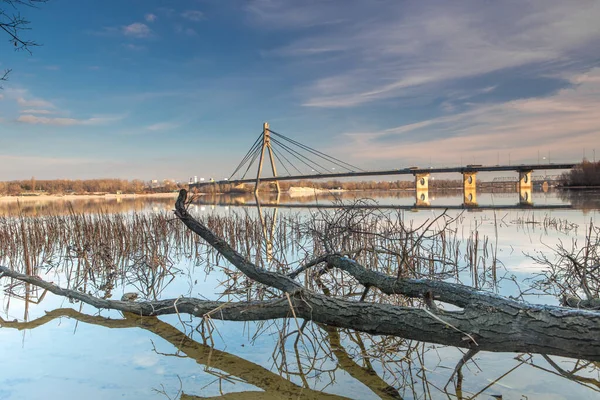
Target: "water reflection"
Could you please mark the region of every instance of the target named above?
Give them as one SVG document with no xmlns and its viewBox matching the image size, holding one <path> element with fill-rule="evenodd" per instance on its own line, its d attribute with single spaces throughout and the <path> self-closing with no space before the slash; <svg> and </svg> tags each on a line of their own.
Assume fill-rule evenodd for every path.
<svg viewBox="0 0 600 400">
<path fill-rule="evenodd" d="M 176 195 L 167 195 L 158 197 L 146 196 L 124 197 L 110 196 L 98 196 L 91 198 L 86 198 L 86 196 L 71 196 L 62 198 L 60 197 L 45 199 L 41 199 L 33 197 L 22 197 L 17 199 L 0 197 L 0 215 L 10 216 L 18 215 L 29 216 L 60 215 L 102 212 L 111 213 L 123 213 L 135 211 L 139 212 L 144 211 L 168 211 L 172 210 Z"/>
<path fill-rule="evenodd" d="M 585 212 L 589 212 L 593 210 L 600 210 L 600 190 L 587 191 L 579 190 L 572 190 L 568 191 L 562 191 L 558 192 L 559 196 L 562 200 L 570 203 L 576 208 Z"/>
<path fill-rule="evenodd" d="M 133 349 L 140 340 L 147 345 L 144 351 L 160 358 L 169 372 L 158 376 L 142 371 L 153 382 L 139 394 L 123 393 L 129 398 L 246 398 L 457 398 L 521 397 L 596 398 L 600 387 L 598 365 L 586 361 L 525 354 L 480 353 L 457 369 L 464 353 L 457 349 L 394 337 L 371 336 L 363 333 L 290 320 L 246 324 L 213 322 L 212 329 L 203 329 L 209 322 L 191 318 L 142 318 L 131 314 L 101 316 L 77 303 L 65 309 L 66 302 L 28 285 L 4 282 L 4 319 L 0 319 L 0 334 L 4 343 L 7 358 L 26 363 L 21 368 L 5 366 L 0 379 L 6 384 L 17 380 L 22 375 L 49 374 L 31 369 L 31 365 L 43 364 L 52 357 L 69 365 L 73 360 L 64 356 L 67 347 L 83 340 L 89 332 L 83 325 L 96 325 L 95 344 L 118 342 L 110 355 L 88 349 L 86 363 L 105 364 L 105 357 L 134 357 Z M 146 212 L 154 208 L 173 209 L 172 200 L 131 204 L 120 211 L 107 205 L 108 218 L 97 213 L 103 204 L 90 203 L 87 210 L 96 216 L 90 219 L 83 204 L 76 214 L 66 208 L 62 218 L 42 216 L 50 209 L 32 207 L 34 219 L 5 218 L 0 225 L 0 263 L 109 299 L 131 289 L 148 299 L 174 297 L 187 293 L 209 298 L 264 298 L 269 296 L 226 265 L 211 249 L 188 233 L 168 215 Z M 556 239 L 577 238 L 583 232 L 567 222 L 584 224 L 588 218 L 569 210 L 559 210 L 549 218 L 531 211 L 498 215 L 490 210 L 468 215 L 455 214 L 454 239 L 446 238 L 442 262 L 437 262 L 426 252 L 418 253 L 405 272 L 414 276 L 429 276 L 432 269 L 440 276 L 485 289 L 513 295 L 512 277 L 520 284 L 532 274 L 520 274 L 515 261 L 523 262 L 521 250 L 538 247 L 540 234 L 548 244 Z M 266 206 L 251 212 L 247 208 L 202 210 L 202 198 L 197 213 L 217 233 L 250 258 L 266 268 L 290 271 L 307 255 L 319 254 L 301 221 L 308 215 Z M 384 273 L 395 271 L 393 260 L 369 258 L 365 253 L 363 262 Z M 54 383 L 67 398 L 78 389 L 68 378 Z M 431 216 L 428 212 L 398 214 L 400 219 L 414 219 L 416 226 Z M 23 337 L 21 350 L 11 330 L 36 331 Z M 132 367 L 115 366 L 124 380 L 133 375 Z M 25 389 L 12 382 L 14 390 L 7 398 L 22 398 Z M 369 301 L 407 301 L 370 293 Z M 338 285 L 336 290 L 345 295 L 359 290 L 355 286 Z M 114 383 L 106 379 L 89 385 L 93 391 Z M 398 195 L 382 200 L 401 203 L 415 199 Z M 59 332 L 46 330 L 49 326 L 70 328 Z M 448 203 L 460 202 L 460 196 L 447 196 Z M 328 284 L 344 279 L 341 275 L 329 277 Z M 77 377 L 90 375 L 85 370 L 71 372 Z M 513 204 L 514 194 L 506 195 L 504 203 Z M 351 234 L 339 239 L 353 245 Z M 319 197 L 319 201 L 335 202 L 337 198 Z M 430 249 L 443 247 L 441 242 L 431 243 Z M 38 345 L 47 335 L 50 345 Z M 582 197 L 579 201 L 587 205 L 595 203 Z M 486 200 L 485 194 L 478 194 L 478 201 Z M 551 201 L 562 202 L 555 194 Z M 195 373 L 194 364 L 202 366 Z"/>
<path fill-rule="evenodd" d="M 558 191 L 545 192 L 541 190 L 533 192 L 532 187 L 519 192 L 502 190 L 492 190 L 475 193 L 465 192 L 461 190 L 439 190 L 434 192 L 394 191 L 333 191 L 329 192 L 308 190 L 298 193 L 277 193 L 273 192 L 261 193 L 259 199 L 250 193 L 218 194 L 201 194 L 196 196 L 194 202 L 199 205 L 206 206 L 234 206 L 296 208 L 336 208 L 341 203 L 363 198 L 368 198 L 377 201 L 372 207 L 410 210 L 423 209 L 467 209 L 471 210 L 484 209 L 528 209 L 533 208 L 546 209 L 571 208 L 570 198 L 564 195 L 560 196 Z"/>
<path fill-rule="evenodd" d="M 285 341 L 279 340 L 274 369 L 269 369 L 229 352 L 216 349 L 207 338 L 194 331 L 186 334 L 171 324 L 154 317 L 142 317 L 125 312 L 120 319 L 82 313 L 71 308 L 58 308 L 28 322 L 8 321 L 0 317 L 0 325 L 3 329 L 34 330 L 65 318 L 110 329 L 105 335 L 119 334 L 114 331 L 133 328 L 150 332 L 172 346 L 173 350 L 161 351 L 165 344 L 153 345 L 152 351 L 176 364 L 190 358 L 200 365 L 206 381 L 212 379 L 211 388 L 203 387 L 198 392 L 198 384 L 181 379 L 176 398 L 185 399 L 207 398 L 196 395 L 217 390 L 221 394 L 213 398 L 359 398 L 349 392 L 346 396 L 323 391 L 352 379 L 363 386 L 372 397 L 387 399 L 416 398 L 439 398 L 443 397 L 461 399 L 476 398 L 480 395 L 513 398 L 536 384 L 535 380 L 526 385 L 516 376 L 525 372 L 536 377 L 561 379 L 564 385 L 571 381 L 578 386 L 569 385 L 571 392 L 563 390 L 552 391 L 536 389 L 537 394 L 543 397 L 552 393 L 560 396 L 584 398 L 600 392 L 599 370 L 595 364 L 579 360 L 570 360 L 537 355 L 519 354 L 502 369 L 490 374 L 478 368 L 489 367 L 489 355 L 485 354 L 463 371 L 459 369 L 454 380 L 454 369 L 450 363 L 453 357 L 458 362 L 461 358 L 460 352 L 452 356 L 442 347 L 438 348 L 418 342 L 386 337 L 379 338 L 331 327 L 320 327 L 312 324 L 304 325 L 301 337 L 296 330 L 289 332 Z M 231 392 L 225 389 L 235 382 L 243 383 L 247 390 Z M 154 389 L 167 396 L 173 395 L 173 388 L 162 386 L 162 390 Z M 305 346 L 312 347 L 307 353 Z M 479 375 L 487 376 L 483 381 Z"/>
</svg>

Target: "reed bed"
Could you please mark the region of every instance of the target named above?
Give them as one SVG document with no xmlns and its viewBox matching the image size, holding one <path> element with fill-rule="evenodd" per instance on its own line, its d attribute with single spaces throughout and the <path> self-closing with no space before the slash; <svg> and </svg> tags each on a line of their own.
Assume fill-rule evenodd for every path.
<svg viewBox="0 0 600 400">
<path fill-rule="evenodd" d="M 572 233 L 577 234 L 578 224 L 571 222 L 566 219 L 553 217 L 545 213 L 543 217 L 536 216 L 532 211 L 516 218 L 513 223 L 521 227 L 536 227 L 541 229 L 546 234 L 550 231 L 554 231 L 565 234 L 568 234 Z"/>
<path fill-rule="evenodd" d="M 162 290 L 181 272 L 181 260 L 187 260 L 208 273 L 217 267 L 222 274 L 223 295 L 229 298 L 262 299 L 277 296 L 270 289 L 254 283 L 223 261 L 219 254 L 193 234 L 173 216 L 165 212 L 150 213 L 146 212 L 115 213 L 99 210 L 94 213 L 83 213 L 72 210 L 69 214 L 33 216 L 0 216 L 0 263 L 29 274 L 40 275 L 53 272 L 65 274 L 69 287 L 92 292 L 109 299 L 116 285 L 133 284 L 145 298 L 159 298 Z M 468 276 L 462 272 L 468 270 L 472 283 L 479 287 L 489 281 L 489 266 L 496 266 L 489 238 L 480 236 L 476 227 L 465 240 L 459 232 L 463 217 L 451 218 L 444 213 L 417 226 L 401 212 L 360 209 L 354 204 L 331 211 L 306 215 L 290 214 L 278 217 L 275 208 L 260 213 L 232 212 L 228 215 L 204 214 L 196 216 L 208 227 L 259 266 L 288 273 L 312 258 L 331 252 L 343 253 L 374 270 L 401 278 L 408 277 L 461 280 Z M 352 278 L 339 271 L 328 271 L 325 275 L 320 266 L 300 277 L 312 290 L 322 290 L 323 284 L 336 295 L 361 296 L 361 288 Z M 369 300 L 376 300 L 376 293 Z"/>
</svg>

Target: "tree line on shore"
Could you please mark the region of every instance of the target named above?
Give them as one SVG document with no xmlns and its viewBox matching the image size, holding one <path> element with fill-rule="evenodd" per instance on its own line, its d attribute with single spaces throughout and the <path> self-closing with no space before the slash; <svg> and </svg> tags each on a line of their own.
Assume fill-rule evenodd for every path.
<svg viewBox="0 0 600 400">
<path fill-rule="evenodd" d="M 172 192 L 188 186 L 185 184 L 181 184 L 170 180 L 166 180 L 162 182 L 137 180 L 109 179 L 73 180 L 62 179 L 52 180 L 37 180 L 33 177 L 28 180 L 19 180 L 4 182 L 0 182 L 0 195 L 9 195 L 13 196 L 20 195 L 55 194 L 77 194 L 110 193 L 136 194 L 151 193 Z"/>
<path fill-rule="evenodd" d="M 565 173 L 561 177 L 561 185 L 567 187 L 586 187 L 595 186 L 600 187 L 600 161 L 596 162 L 591 162 L 585 159 L 583 162 L 577 165 L 572 169 Z"/>
</svg>

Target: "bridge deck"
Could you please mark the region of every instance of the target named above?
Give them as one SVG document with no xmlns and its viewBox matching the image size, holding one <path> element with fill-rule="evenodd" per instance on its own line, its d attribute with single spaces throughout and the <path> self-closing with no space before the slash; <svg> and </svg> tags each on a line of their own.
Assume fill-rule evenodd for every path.
<svg viewBox="0 0 600 400">
<path fill-rule="evenodd" d="M 303 180 L 341 178 L 376 176 L 403 175 L 412 175 L 428 173 L 454 173 L 477 172 L 493 172 L 512 171 L 521 172 L 539 170 L 560 170 L 573 168 L 576 164 L 574 163 L 562 163 L 560 164 L 536 164 L 502 165 L 489 166 L 477 165 L 470 165 L 463 167 L 422 168 L 410 168 L 376 171 L 352 172 L 324 174 L 314 174 L 291 176 L 265 177 L 260 178 L 260 182 L 267 182 L 297 180 Z M 256 183 L 256 177 L 251 179 L 212 181 L 194 183 L 190 184 L 190 188 L 209 185 L 219 183 L 240 184 L 245 183 Z"/>
</svg>

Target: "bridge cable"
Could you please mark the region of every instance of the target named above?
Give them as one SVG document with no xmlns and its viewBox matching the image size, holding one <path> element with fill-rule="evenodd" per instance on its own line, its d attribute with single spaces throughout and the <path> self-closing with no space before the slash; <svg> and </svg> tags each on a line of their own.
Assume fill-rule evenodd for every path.
<svg viewBox="0 0 600 400">
<path fill-rule="evenodd" d="M 276 132 L 269 130 L 272 133 L 277 136 L 294 144 L 299 147 L 303 148 L 303 149 L 312 153 L 343 168 L 353 172 L 356 170 L 360 171 L 365 172 L 365 170 L 343 161 L 334 157 L 321 152 L 308 146 L 296 141 Z M 353 170 L 336 163 L 330 160 L 334 160 L 345 165 L 355 169 Z"/>
<path fill-rule="evenodd" d="M 320 154 L 315 150 L 307 146 L 302 145 L 297 143 L 297 147 L 298 146 L 304 150 L 313 154 L 320 158 L 337 166 L 348 171 L 353 172 L 357 169 L 362 171 L 361 169 L 350 164 L 344 162 L 333 157 L 327 155 L 323 156 Z M 352 168 L 348 168 L 349 165 Z M 335 162 L 338 161 L 340 162 Z"/>
<path fill-rule="evenodd" d="M 303 154 L 297 151 L 281 142 L 276 139 L 272 138 L 272 142 L 273 141 L 293 155 L 298 159 L 311 168 L 311 169 L 319 174 L 328 174 L 328 168 L 320 164 L 316 161 L 309 158 Z M 299 157 L 300 157 L 307 161 L 307 162 L 302 161 Z M 310 165 L 306 163 L 310 163 Z"/>
<path fill-rule="evenodd" d="M 287 161 L 289 165 L 297 171 L 298 171 L 299 175 L 303 173 L 283 154 L 281 154 L 281 158 L 282 157 Z M 278 152 L 273 151 L 277 159 L 281 162 L 281 161 L 279 158 Z M 291 176 L 291 172 L 290 174 L 288 170 L 284 165 L 284 167 L 290 176 Z"/>
<path fill-rule="evenodd" d="M 283 166 L 283 167 L 286 171 L 289 177 L 291 174 L 286 166 L 282 161 L 277 153 L 277 152 L 274 151 L 274 149 L 273 149 L 273 153 L 275 157 L 279 162 L 279 164 Z M 292 165 L 294 164 L 290 163 L 291 166 L 294 166 Z M 286 157 L 282 155 L 284 158 Z M 289 159 L 288 162 L 289 164 Z"/>
<path fill-rule="evenodd" d="M 247 171 L 251 166 L 255 160 L 258 155 L 258 154 L 260 151 L 260 147 L 256 147 L 253 152 L 248 158 L 248 160 L 251 160 L 249 164 L 248 163 L 248 168 L 246 169 L 246 173 Z M 236 170 L 230 177 L 229 179 L 238 171 Z"/>
<path fill-rule="evenodd" d="M 261 137 L 259 136 L 250 149 L 246 154 L 236 169 L 236 171 L 240 169 L 251 156 L 257 147 L 260 146 L 260 141 Z"/>
<path fill-rule="evenodd" d="M 254 142 L 254 144 L 246 154 L 240 163 L 237 167 L 233 172 L 229 178 L 230 180 L 241 168 L 245 167 L 244 166 L 248 161 L 249 160 L 253 158 L 256 152 L 260 145 L 260 143 L 258 142 Z"/>
<path fill-rule="evenodd" d="M 275 134 L 305 150 L 325 160 L 341 167 L 342 168 L 352 172 L 355 170 L 364 171 L 360 168 L 319 151 L 303 144 L 292 139 L 286 137 L 282 135 L 275 133 Z M 351 169 L 346 166 L 348 166 L 354 169 Z"/>
<path fill-rule="evenodd" d="M 309 167 L 309 168 L 317 170 L 319 168 L 320 168 L 325 171 L 327 171 L 325 167 L 324 167 L 300 153 L 296 152 L 292 149 L 291 149 L 286 145 L 273 138 L 270 139 L 286 150 L 293 156 L 301 162 Z M 314 164 L 315 165 L 311 165 L 305 161 L 302 159 L 304 159 Z"/>
<path fill-rule="evenodd" d="M 259 155 L 262 149 L 259 146 L 255 151 L 251 161 L 245 171 L 241 179 L 244 179 L 249 170 L 256 160 L 256 159 Z"/>
<path fill-rule="evenodd" d="M 309 167 L 310 168 L 314 168 L 316 167 L 309 164 L 305 161 L 300 158 L 299 155 L 287 146 L 283 145 L 279 142 L 277 140 L 273 141 L 273 140 L 271 141 L 281 147 L 282 150 L 286 152 L 290 155 Z M 294 169 L 295 169 L 300 173 L 298 174 L 302 174 L 302 172 L 292 163 L 288 160 Z"/>
<path fill-rule="evenodd" d="M 311 160 L 302 154 L 294 151 L 287 146 L 280 143 L 278 143 L 278 147 L 279 146 L 289 154 L 296 159 L 308 167 L 317 174 L 327 173 L 327 169 Z M 294 166 L 294 167 L 301 175 L 305 174 L 298 170 L 298 168 Z"/>
<path fill-rule="evenodd" d="M 255 141 L 254 143 L 235 170 L 231 175 L 230 178 L 238 172 L 243 166 L 253 155 L 257 148 L 258 147 L 260 146 L 260 142 L 261 136 L 259 136 Z"/>
<path fill-rule="evenodd" d="M 252 155 L 256 150 L 255 148 L 259 146 L 260 141 L 262 137 L 262 134 L 258 136 L 258 137 L 254 143 L 244 157 L 240 163 L 236 168 L 234 172 L 230 175 L 229 179 L 231 179 L 243 166 L 252 156 Z"/>
</svg>

